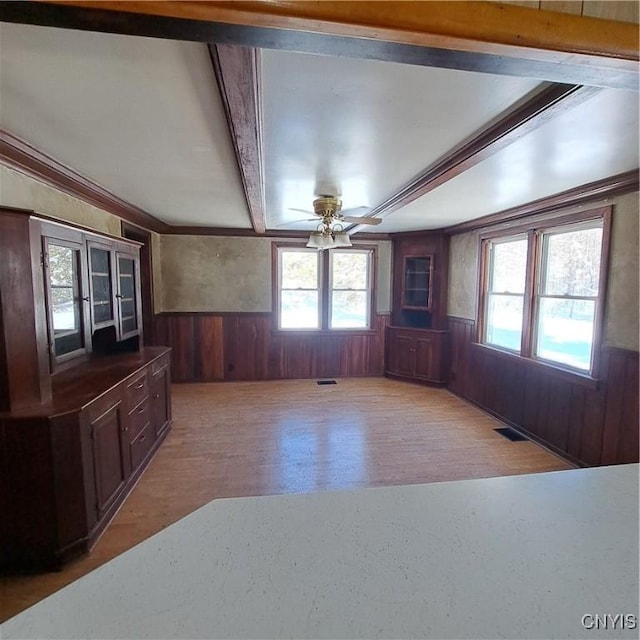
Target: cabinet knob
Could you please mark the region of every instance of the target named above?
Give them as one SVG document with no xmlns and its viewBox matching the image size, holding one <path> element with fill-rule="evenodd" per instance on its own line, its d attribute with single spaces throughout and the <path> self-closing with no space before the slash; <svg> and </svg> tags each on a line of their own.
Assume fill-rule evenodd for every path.
<svg viewBox="0 0 640 640">
<path fill-rule="evenodd" d="M 89 302 L 90 300 L 91 299 L 87 296 L 85 297 L 83 297 L 82 300 L 86 302 Z"/>
<path fill-rule="evenodd" d="M 157 393 L 152 396 L 156 399 L 158 399 L 160 396 L 160 394 Z"/>
</svg>

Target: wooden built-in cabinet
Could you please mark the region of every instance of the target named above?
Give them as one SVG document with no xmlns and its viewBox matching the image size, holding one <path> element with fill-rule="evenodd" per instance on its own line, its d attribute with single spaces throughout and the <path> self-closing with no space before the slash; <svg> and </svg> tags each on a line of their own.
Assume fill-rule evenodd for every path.
<svg viewBox="0 0 640 640">
<path fill-rule="evenodd" d="M 386 331 L 385 373 L 390 376 L 423 382 L 442 384 L 447 383 L 447 355 L 446 300 L 448 269 L 448 238 L 441 234 L 426 233 L 398 236 L 393 239 L 394 259 L 393 292 L 393 306 L 391 322 Z"/>
<path fill-rule="evenodd" d="M 387 373 L 396 376 L 436 383 L 447 383 L 446 372 L 447 332 L 438 330 L 427 330 L 387 327 L 387 348 L 386 369 Z"/>
<path fill-rule="evenodd" d="M 167 433 L 171 418 L 170 393 L 170 350 L 165 347 L 143 348 L 140 287 L 139 244 L 34 216 L 25 211 L 0 209 L 0 418 L 0 567 L 34 568 L 55 567 L 67 559 L 88 550 L 115 513 Z"/>
<path fill-rule="evenodd" d="M 137 352 L 92 359 L 55 376 L 52 401 L 31 411 L 0 415 L 0 471 L 6 503 L 0 524 L 2 544 L 0 566 L 5 567 L 34 569 L 55 567 L 89 549 L 120 506 L 169 430 L 170 412 L 168 389 L 170 378 L 170 349 L 163 347 L 146 347 Z"/>
</svg>

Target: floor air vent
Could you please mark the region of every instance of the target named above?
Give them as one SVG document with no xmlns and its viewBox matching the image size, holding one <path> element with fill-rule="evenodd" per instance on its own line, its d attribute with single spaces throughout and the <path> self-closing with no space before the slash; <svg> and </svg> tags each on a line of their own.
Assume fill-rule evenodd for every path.
<svg viewBox="0 0 640 640">
<path fill-rule="evenodd" d="M 318 386 L 319 385 L 334 385 L 338 383 L 334 380 L 321 380 L 317 381 Z"/>
<path fill-rule="evenodd" d="M 525 441 L 529 440 L 525 436 L 518 432 L 514 429 L 510 427 L 506 427 L 502 428 L 497 428 L 493 430 L 511 441 Z"/>
</svg>

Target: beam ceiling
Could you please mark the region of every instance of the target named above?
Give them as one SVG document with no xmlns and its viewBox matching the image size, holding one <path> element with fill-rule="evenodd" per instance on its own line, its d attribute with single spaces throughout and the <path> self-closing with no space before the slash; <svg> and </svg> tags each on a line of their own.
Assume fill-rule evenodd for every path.
<svg viewBox="0 0 640 640">
<path fill-rule="evenodd" d="M 492 73 L 534 77 L 550 81 L 638 90 L 638 33 L 636 25 L 488 2 L 362 2 L 246 1 L 226 2 L 84 1 L 3 2 L 0 8 L 1 20 L 72 28 L 280 49 L 303 52 L 351 56 Z"/>
</svg>

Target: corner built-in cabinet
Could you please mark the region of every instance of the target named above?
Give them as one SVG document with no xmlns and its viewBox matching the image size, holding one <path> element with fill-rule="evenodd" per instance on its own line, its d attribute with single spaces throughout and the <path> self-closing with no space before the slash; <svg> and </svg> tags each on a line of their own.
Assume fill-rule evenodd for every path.
<svg viewBox="0 0 640 640">
<path fill-rule="evenodd" d="M 385 369 L 387 375 L 424 382 L 441 384 L 446 383 L 447 360 L 446 299 L 448 257 L 448 238 L 440 234 L 414 234 L 394 237 L 394 257 L 393 304 L 391 324 L 387 327 Z"/>
<path fill-rule="evenodd" d="M 431 292 L 432 270 L 432 266 L 433 260 L 432 256 L 405 256 L 403 259 L 402 300 L 402 307 L 406 309 L 412 309 L 429 310 L 431 301 L 430 296 Z"/>
<path fill-rule="evenodd" d="M 116 512 L 168 432 L 171 419 L 169 348 L 142 346 L 138 244 L 31 216 L 28 212 L 0 209 L 0 426 L 0 567 L 32 568 L 53 567 L 78 554 L 87 551 Z"/>
</svg>

